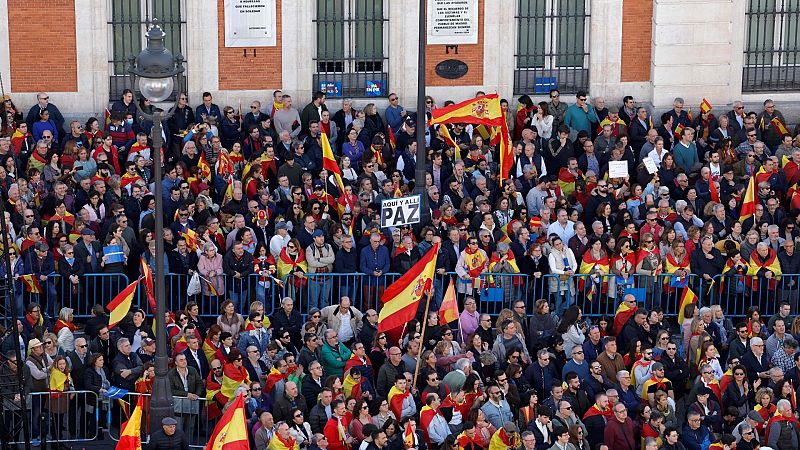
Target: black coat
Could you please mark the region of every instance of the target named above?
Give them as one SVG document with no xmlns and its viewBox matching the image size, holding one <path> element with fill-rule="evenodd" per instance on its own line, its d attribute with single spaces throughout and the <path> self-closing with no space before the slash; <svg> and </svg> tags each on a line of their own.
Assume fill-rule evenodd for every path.
<svg viewBox="0 0 800 450">
<path fill-rule="evenodd" d="M 292 337 L 292 343 L 299 348 L 302 344 L 301 332 L 303 323 L 300 313 L 297 309 L 293 309 L 289 315 L 286 314 L 283 308 L 279 308 L 273 315 L 271 321 L 274 328 L 273 335 L 275 335 L 284 331 L 289 331 Z"/>
<path fill-rule="evenodd" d="M 757 358 L 752 351 L 748 351 L 740 360 L 740 363 L 746 368 L 747 376 L 751 383 L 757 379 L 759 372 L 766 372 L 770 369 L 769 360 L 766 353 L 762 353 L 761 357 Z"/>
<path fill-rule="evenodd" d="M 181 429 L 176 429 L 174 434 L 170 436 L 167 436 L 163 429 L 158 429 L 150 435 L 150 439 L 149 443 L 146 447 L 147 450 L 189 450 L 189 445 L 188 440 Z"/>
<path fill-rule="evenodd" d="M 102 385 L 102 379 L 101 375 L 92 369 L 84 370 L 83 376 L 84 378 L 83 387 L 82 389 L 94 392 L 98 395 L 96 396 L 86 396 L 88 402 L 93 405 L 96 404 L 96 399 L 100 397 L 100 390 L 103 386 Z"/>
</svg>

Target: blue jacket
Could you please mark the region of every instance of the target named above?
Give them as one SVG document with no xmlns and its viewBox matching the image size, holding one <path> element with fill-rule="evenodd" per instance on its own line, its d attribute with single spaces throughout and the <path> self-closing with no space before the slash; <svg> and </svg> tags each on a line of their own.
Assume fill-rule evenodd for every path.
<svg viewBox="0 0 800 450">
<path fill-rule="evenodd" d="M 204 121 L 202 116 L 204 113 L 207 117 L 210 116 L 216 116 L 217 122 L 219 124 L 222 117 L 223 117 L 219 108 L 218 105 L 212 103 L 210 108 L 206 108 L 204 104 L 197 105 L 195 112 L 195 118 L 198 123 Z"/>
<path fill-rule="evenodd" d="M 396 134 L 399 130 L 402 125 L 403 121 L 401 114 L 403 110 L 402 106 L 398 106 L 396 107 L 388 106 L 385 111 L 385 115 L 386 121 L 388 126 L 392 128 L 393 132 Z"/>
<path fill-rule="evenodd" d="M 711 444 L 710 439 L 710 432 L 707 426 L 701 424 L 697 430 L 692 430 L 687 423 L 682 428 L 680 435 L 680 442 L 685 446 L 687 450 L 707 450 Z"/>
<path fill-rule="evenodd" d="M 687 174 L 691 173 L 692 166 L 699 162 L 696 145 L 693 142 L 689 144 L 688 148 L 681 143 L 677 143 L 673 146 L 672 151 L 676 166 L 683 169 Z"/>
<path fill-rule="evenodd" d="M 360 272 L 369 275 L 372 281 L 376 281 L 379 277 L 372 276 L 372 272 L 380 270 L 384 274 L 388 273 L 390 266 L 390 259 L 389 250 L 381 244 L 375 252 L 369 244 L 361 250 L 360 259 Z"/>
<path fill-rule="evenodd" d="M 344 251 L 343 249 L 339 249 L 336 253 L 336 259 L 334 269 L 335 273 L 353 273 L 357 272 L 359 268 L 358 261 L 358 255 L 353 247 L 350 252 Z"/>
<path fill-rule="evenodd" d="M 361 159 L 365 151 L 365 148 L 362 142 L 357 140 L 354 147 L 349 141 L 344 143 L 342 146 L 342 151 L 343 155 L 349 157 L 351 161 L 352 167 L 360 167 Z"/>
<path fill-rule="evenodd" d="M 591 134 L 592 130 L 591 123 L 599 123 L 598 117 L 594 108 L 591 104 L 587 104 L 587 108 L 588 112 L 586 112 L 575 104 L 569 106 L 565 114 L 564 123 L 576 131 L 585 131 Z"/>
</svg>

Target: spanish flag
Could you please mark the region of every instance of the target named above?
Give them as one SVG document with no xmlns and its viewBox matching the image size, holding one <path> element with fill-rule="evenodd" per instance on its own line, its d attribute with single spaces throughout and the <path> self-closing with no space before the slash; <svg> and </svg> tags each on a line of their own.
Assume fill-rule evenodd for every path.
<svg viewBox="0 0 800 450">
<path fill-rule="evenodd" d="M 244 367 L 237 368 L 231 363 L 225 363 L 223 370 L 223 379 L 219 394 L 223 396 L 225 400 L 225 403 L 233 397 L 237 388 L 243 384 L 249 384 L 250 382 L 248 374 Z"/>
<path fill-rule="evenodd" d="M 742 222 L 751 217 L 752 217 L 755 211 L 756 203 L 756 196 L 755 175 L 750 177 L 747 189 L 746 189 L 740 210 L 739 221 Z"/>
<path fill-rule="evenodd" d="M 284 381 L 288 380 L 290 373 L 281 373 L 277 368 L 273 366 L 268 375 L 266 379 L 264 392 L 269 394 L 272 390 L 280 381 Z"/>
<path fill-rule="evenodd" d="M 186 227 L 184 231 L 178 233 L 185 238 L 188 247 L 192 250 L 197 250 L 197 235 L 195 231 L 190 228 Z"/>
<path fill-rule="evenodd" d="M 659 380 L 654 376 L 652 376 L 642 384 L 641 397 L 643 400 L 647 400 L 648 395 L 648 390 L 652 385 L 656 385 L 658 389 L 663 390 L 666 392 L 668 391 L 668 387 L 667 382 L 669 382 L 668 378 L 663 378 Z"/>
<path fill-rule="evenodd" d="M 520 447 L 521 441 L 519 437 L 519 433 L 512 433 L 510 434 L 506 432 L 505 428 L 500 427 L 490 439 L 488 450 L 502 450 L 515 449 Z"/>
<path fill-rule="evenodd" d="M 280 253 L 277 263 L 277 268 L 278 278 L 282 279 L 287 275 L 299 269 L 303 271 L 304 273 L 308 271 L 308 266 L 303 249 L 298 249 L 298 255 L 296 259 L 291 258 L 285 248 Z"/>
<path fill-rule="evenodd" d="M 39 281 L 36 275 L 32 274 L 27 274 L 19 277 L 23 284 L 26 292 L 34 294 L 39 294 L 43 291 Z"/>
<path fill-rule="evenodd" d="M 205 158 L 204 153 L 202 150 L 198 164 L 199 173 L 202 179 L 209 180 L 211 175 L 211 169 L 208 163 Z"/>
<path fill-rule="evenodd" d="M 683 124 L 679 123 L 675 129 L 674 132 L 675 137 L 679 139 L 681 138 L 684 128 Z"/>
<path fill-rule="evenodd" d="M 360 380 L 356 381 L 348 370 L 347 374 L 344 379 L 343 384 L 343 391 L 346 398 L 361 398 L 361 384 L 364 380 L 363 376 Z"/>
<path fill-rule="evenodd" d="M 404 448 L 409 449 L 415 446 L 415 434 L 411 428 L 410 424 L 408 421 L 405 426 L 403 438 L 404 444 Z"/>
<path fill-rule="evenodd" d="M 733 368 L 729 366 L 728 368 L 720 380 L 720 390 L 724 392 L 726 390 L 728 385 L 734 380 L 733 375 Z"/>
<path fill-rule="evenodd" d="M 336 161 L 327 136 L 323 132 L 320 136 L 322 149 L 323 161 L 323 168 L 333 175 L 337 183 L 337 187 L 342 195 L 346 193 L 341 174 L 341 170 Z M 352 208 L 346 195 L 345 195 L 345 199 L 348 205 Z"/>
<path fill-rule="evenodd" d="M 111 329 L 122 320 L 125 318 L 131 307 L 132 300 L 136 292 L 137 285 L 144 278 L 139 278 L 130 284 L 117 295 L 106 307 L 109 312 L 109 323 L 108 328 Z"/>
<path fill-rule="evenodd" d="M 378 321 L 378 329 L 380 333 L 397 328 L 407 323 L 416 316 L 418 305 L 423 295 L 432 288 L 432 282 L 435 272 L 437 256 L 440 244 L 436 243 L 415 265 L 387 288 L 382 297 L 383 306 L 380 311 Z"/>
<path fill-rule="evenodd" d="M 750 285 L 753 291 L 759 290 L 759 279 L 767 271 L 772 272 L 773 278 L 769 280 L 767 288 L 771 290 L 775 289 L 776 281 L 780 279 L 782 271 L 775 251 L 770 247 L 766 258 L 761 257 L 757 250 L 753 250 L 748 261 L 748 267 L 747 276 L 745 280 L 746 285 Z"/>
<path fill-rule="evenodd" d="M 561 167 L 558 174 L 558 183 L 561 188 L 563 195 L 568 197 L 570 195 L 575 191 L 575 185 L 577 180 L 583 178 L 583 175 L 579 168 L 577 174 L 573 174 L 569 169 L 565 167 Z"/>
<path fill-rule="evenodd" d="M 209 295 L 212 296 L 219 296 L 221 295 L 213 283 L 209 280 L 203 277 L 200 277 L 201 279 L 204 283 L 208 290 Z"/>
<path fill-rule="evenodd" d="M 119 441 L 117 443 L 116 450 L 142 450 L 141 437 L 141 431 L 142 413 L 145 396 L 140 395 L 137 404 L 129 418 L 126 422 L 122 424 Z"/>
<path fill-rule="evenodd" d="M 438 312 L 440 325 L 449 323 L 458 320 L 459 317 L 459 313 L 457 300 L 453 278 L 451 280 L 443 298 L 442 303 Z"/>
<path fill-rule="evenodd" d="M 401 418 L 402 414 L 402 406 L 403 402 L 406 398 L 410 396 L 410 392 L 406 390 L 405 392 L 399 390 L 396 386 L 392 386 L 388 394 L 389 409 L 394 413 L 396 418 Z"/>
<path fill-rule="evenodd" d="M 612 331 L 613 335 L 619 335 L 622 329 L 631 317 L 633 317 L 638 309 L 638 305 L 632 308 L 625 303 L 621 302 L 618 307 L 616 311 Z"/>
<path fill-rule="evenodd" d="M 145 260 L 144 256 L 140 256 L 140 266 L 141 274 L 145 284 L 145 289 L 147 296 L 149 305 L 152 313 L 156 313 L 156 304 L 154 294 L 154 284 L 152 272 L 149 266 Z"/>
<path fill-rule="evenodd" d="M 226 151 L 224 150 L 220 152 L 217 163 L 217 170 L 218 174 L 224 177 L 233 175 L 234 169 L 233 163 L 230 159 Z"/>
<path fill-rule="evenodd" d="M 396 138 L 394 133 L 391 127 L 388 127 L 388 143 L 391 147 L 393 154 L 396 148 Z M 381 159 L 382 161 L 382 156 Z"/>
<path fill-rule="evenodd" d="M 679 325 L 683 325 L 682 324 L 685 318 L 684 315 L 684 308 L 689 304 L 696 304 L 698 300 L 697 296 L 695 294 L 687 284 L 684 288 L 681 295 L 681 299 L 678 310 L 678 319 Z"/>
<path fill-rule="evenodd" d="M 241 393 L 234 401 L 220 419 L 215 428 L 205 448 L 207 450 L 249 450 L 249 443 L 247 429 L 244 398 Z M 287 450 L 296 450 L 296 446 L 291 446 Z M 277 432 L 274 436 L 278 436 Z"/>
<path fill-rule="evenodd" d="M 776 129 L 781 136 L 782 137 L 789 135 L 790 133 L 782 122 L 779 117 L 774 117 L 770 122 L 774 125 Z"/>
<path fill-rule="evenodd" d="M 49 389 L 51 393 L 59 393 L 69 389 L 69 385 L 71 384 L 71 379 L 69 374 L 63 372 L 57 368 L 53 367 L 50 371 Z"/>
<path fill-rule="evenodd" d="M 429 125 L 448 123 L 467 123 L 479 125 L 501 126 L 505 123 L 500 105 L 499 97 L 497 93 L 481 96 L 442 108 L 433 109 L 431 112 L 431 118 Z"/>
<path fill-rule="evenodd" d="M 700 105 L 701 114 L 702 113 L 706 113 L 711 110 L 713 109 L 711 103 L 706 99 L 704 97 Z"/>
<path fill-rule="evenodd" d="M 457 161 L 462 159 L 460 148 L 450 135 L 449 130 L 445 124 L 441 124 L 439 127 L 442 137 L 447 145 L 454 149 L 454 160 Z"/>
<path fill-rule="evenodd" d="M 716 185 L 712 177 L 710 175 L 709 177 L 709 186 L 710 196 L 711 200 L 717 203 L 721 203 L 721 202 L 718 190 L 717 191 Z"/>
<path fill-rule="evenodd" d="M 510 178 L 510 172 L 514 162 L 513 148 L 510 134 L 505 117 L 505 112 L 501 112 L 500 136 L 499 140 L 500 146 L 500 181 Z"/>
</svg>

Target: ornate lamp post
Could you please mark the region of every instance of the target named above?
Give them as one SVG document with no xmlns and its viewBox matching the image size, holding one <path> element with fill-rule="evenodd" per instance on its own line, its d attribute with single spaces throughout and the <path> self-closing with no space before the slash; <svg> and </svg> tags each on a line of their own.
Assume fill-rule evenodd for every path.
<svg viewBox="0 0 800 450">
<path fill-rule="evenodd" d="M 162 154 L 161 150 L 163 146 L 162 123 L 174 115 L 176 103 L 167 113 L 158 110 L 153 114 L 148 114 L 141 110 L 138 103 L 134 100 L 139 114 L 146 119 L 153 121 L 152 135 L 153 145 L 152 153 L 154 169 L 156 213 L 155 211 L 156 260 L 154 274 L 156 337 L 155 375 L 150 410 L 151 430 L 160 429 L 162 419 L 173 415 L 173 405 L 170 386 L 167 378 L 168 368 L 168 359 L 165 314 L 166 310 L 165 289 L 163 226 L 164 228 L 162 173 Z M 180 93 L 180 80 L 178 76 L 184 71 L 182 54 L 174 56 L 164 45 L 165 34 L 155 19 L 147 34 L 147 45 L 137 57 L 130 55 L 128 69 L 132 90 L 136 92 L 137 80 L 139 90 L 143 96 L 153 102 L 162 102 L 171 96 L 177 84 Z"/>
</svg>

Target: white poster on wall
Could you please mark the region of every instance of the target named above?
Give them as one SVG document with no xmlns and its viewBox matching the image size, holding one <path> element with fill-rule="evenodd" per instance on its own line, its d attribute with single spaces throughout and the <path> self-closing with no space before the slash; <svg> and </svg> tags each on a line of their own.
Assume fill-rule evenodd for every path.
<svg viewBox="0 0 800 450">
<path fill-rule="evenodd" d="M 427 0 L 427 44 L 449 45 L 470 44 L 478 44 L 478 0 Z"/>
<path fill-rule="evenodd" d="M 224 0 L 225 40 L 225 47 L 259 47 L 276 46 L 276 0 Z"/>
</svg>

